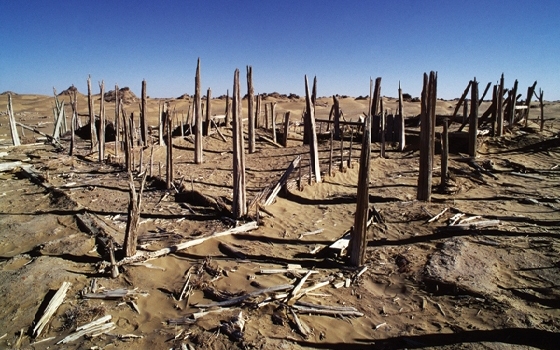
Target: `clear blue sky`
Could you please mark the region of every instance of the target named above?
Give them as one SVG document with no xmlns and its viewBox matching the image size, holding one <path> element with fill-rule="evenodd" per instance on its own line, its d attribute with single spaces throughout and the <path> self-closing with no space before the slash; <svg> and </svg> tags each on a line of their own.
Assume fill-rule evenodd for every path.
<svg viewBox="0 0 560 350">
<path fill-rule="evenodd" d="M 193 94 L 196 59 L 201 57 L 202 90 L 212 87 L 214 97 L 232 89 L 234 69 L 239 68 L 243 77 L 246 65 L 253 65 L 255 92 L 304 93 L 304 74 L 318 77 L 318 95 L 325 96 L 336 94 L 356 96 L 368 94 L 370 77 L 382 76 L 382 95 L 395 96 L 399 79 L 405 92 L 419 97 L 423 72 L 438 71 L 438 96 L 447 99 L 459 97 L 470 79 L 476 76 L 482 87 L 489 81 L 496 82 L 503 71 L 509 88 L 517 78 L 523 93 L 536 79 L 547 100 L 560 100 L 560 2 L 556 0 L 522 1 L 469 0 L 331 1 L 242 1 L 164 1 L 58 1 L 0 0 L 0 91 L 11 90 L 18 93 L 51 94 L 53 85 L 59 92 L 72 84 L 85 93 L 87 77 L 90 73 L 97 93 L 97 82 L 103 79 L 107 85 L 128 86 L 139 95 L 142 78 L 147 80 L 149 97 L 176 97 L 184 93 Z M 243 79 L 242 92 L 247 90 Z"/>
</svg>

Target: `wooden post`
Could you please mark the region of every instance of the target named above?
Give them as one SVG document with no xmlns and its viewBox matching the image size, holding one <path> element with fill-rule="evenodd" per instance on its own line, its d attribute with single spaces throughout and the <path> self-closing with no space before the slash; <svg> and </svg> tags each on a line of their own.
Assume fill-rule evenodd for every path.
<svg viewBox="0 0 560 350">
<path fill-rule="evenodd" d="M 282 144 L 285 147 L 289 146 L 288 145 L 288 137 L 290 118 L 290 111 L 287 111 L 284 116 L 284 128 Z"/>
<path fill-rule="evenodd" d="M 203 128 L 202 117 L 200 87 L 201 89 L 200 74 L 200 57 L 198 60 L 195 79 L 195 121 L 196 125 L 195 136 L 195 143 L 194 162 L 197 164 L 201 164 L 203 161 L 203 155 L 202 134 Z"/>
<path fill-rule="evenodd" d="M 433 160 L 434 140 L 432 130 L 435 124 L 435 104 L 437 99 L 436 80 L 436 74 L 432 71 L 429 76 L 425 73 L 422 93 L 421 110 L 420 151 L 419 173 L 417 193 L 417 200 L 430 201 L 432 184 Z"/>
<path fill-rule="evenodd" d="M 99 114 L 100 118 L 99 137 L 98 148 L 98 158 L 99 162 L 103 162 L 105 158 L 105 120 L 104 87 L 104 80 L 99 84 L 101 97 L 100 104 L 100 112 Z"/>
<path fill-rule="evenodd" d="M 364 264 L 367 244 L 367 226 L 369 206 L 369 182 L 371 147 L 371 138 L 370 134 L 371 126 L 370 127 L 372 108 L 372 91 L 373 83 L 370 78 L 370 93 L 369 102 L 370 104 L 369 113 L 365 121 L 361 152 L 357 194 L 357 199 L 356 210 L 353 229 L 350 241 L 350 264 L 353 266 L 360 266 Z"/>
<path fill-rule="evenodd" d="M 233 130 L 233 199 L 233 203 L 232 207 L 234 218 L 237 219 L 244 217 L 247 213 L 246 193 L 245 170 L 244 142 L 243 137 L 243 132 L 242 109 L 240 92 L 239 69 L 236 69 L 234 75 L 233 98 L 232 108 Z"/>
<path fill-rule="evenodd" d="M 204 126 L 204 135 L 207 136 L 209 135 L 211 129 L 212 109 L 211 104 L 212 93 L 210 88 L 209 87 L 207 91 L 206 112 L 206 123 Z"/>
<path fill-rule="evenodd" d="M 329 165 L 328 172 L 329 176 L 333 176 L 332 168 L 333 156 L 333 147 L 334 131 L 332 128 L 330 131 L 330 141 L 329 160 Z"/>
<path fill-rule="evenodd" d="M 337 95 L 333 95 L 333 108 L 332 106 L 334 122 L 333 120 L 334 135 L 334 139 L 339 140 L 341 139 L 340 117 L 340 110 L 339 99 Z"/>
<path fill-rule="evenodd" d="M 511 91 L 511 98 L 509 106 L 510 127 L 512 127 L 515 122 L 516 122 L 515 118 L 517 97 L 518 81 L 519 80 L 515 80 L 514 85 L 514 86 Z"/>
<path fill-rule="evenodd" d="M 90 129 L 91 137 L 90 142 L 90 146 L 91 150 L 93 150 L 97 143 L 97 135 L 95 123 L 94 108 L 94 104 L 92 96 L 91 83 L 91 79 L 89 75 L 88 77 L 87 83 L 88 89 L 88 109 L 89 115 Z"/>
<path fill-rule="evenodd" d="M 125 235 L 125 239 L 123 247 L 125 252 L 125 257 L 130 257 L 136 254 L 136 249 L 138 234 L 138 228 L 141 209 L 142 201 L 142 195 L 147 175 L 147 173 L 145 173 L 142 179 L 139 193 L 137 195 L 132 174 L 129 170 L 129 198 L 128 215 Z"/>
<path fill-rule="evenodd" d="M 503 106 L 504 84 L 504 76 L 503 72 L 500 79 L 500 83 L 498 88 L 497 99 L 496 117 L 497 121 L 497 131 L 496 133 L 499 138 L 503 135 L 503 127 L 504 121 Z"/>
<path fill-rule="evenodd" d="M 340 141 L 340 162 L 339 171 L 342 172 L 344 171 L 344 158 L 343 154 L 344 144 L 343 132 L 341 130 Z"/>
<path fill-rule="evenodd" d="M 398 93 L 399 95 L 397 124 L 400 126 L 398 135 L 399 149 L 400 152 L 404 151 L 404 150 L 406 146 L 406 141 L 405 124 L 403 108 L 403 99 L 402 90 L 399 81 L 399 86 Z"/>
<path fill-rule="evenodd" d="M 115 137 L 115 147 L 114 151 L 115 153 L 115 157 L 118 161 L 119 154 L 120 132 L 120 125 L 119 121 L 120 107 L 119 88 L 117 84 L 115 84 L 115 117 L 114 121 Z"/>
<path fill-rule="evenodd" d="M 77 104 L 77 94 L 76 89 L 72 89 L 72 91 L 70 91 L 70 99 L 72 111 L 71 128 L 71 138 L 69 154 L 71 156 L 73 156 L 74 152 L 75 142 L 75 133 L 76 121 L 78 117 Z"/>
<path fill-rule="evenodd" d="M 265 124 L 264 126 L 265 130 L 268 130 L 269 126 L 269 115 L 268 106 L 265 102 L 264 108 L 265 106 Z"/>
<path fill-rule="evenodd" d="M 494 107 L 492 110 L 491 118 L 492 122 L 491 127 L 491 134 L 492 136 L 496 136 L 497 128 L 497 114 L 498 89 L 498 85 L 494 85 L 493 88 L 492 100 L 492 104 Z"/>
<path fill-rule="evenodd" d="M 441 138 L 442 145 L 441 162 L 441 189 L 443 190 L 446 188 L 448 175 L 448 156 L 449 150 L 448 127 L 448 123 L 449 123 L 448 119 L 444 119 L 443 124 L 443 132 Z"/>
<path fill-rule="evenodd" d="M 352 168 L 352 159 L 353 143 L 354 133 L 354 129 L 352 126 L 351 131 L 351 135 L 349 147 L 349 153 L 347 161 L 347 168 Z"/>
<path fill-rule="evenodd" d="M 276 106 L 276 102 L 270 104 L 271 117 L 272 125 L 272 138 L 274 143 L 278 142 L 277 141 L 276 132 L 276 112 L 275 108 Z"/>
<path fill-rule="evenodd" d="M 478 106 L 480 106 L 484 100 L 485 97 L 491 86 L 491 82 L 487 82 L 489 83 L 487 84 L 482 95 L 483 96 L 479 98 L 478 102 Z"/>
<path fill-rule="evenodd" d="M 544 93 L 542 89 L 539 88 L 539 94 L 537 97 L 539 101 L 540 113 L 540 131 L 542 132 L 544 128 L 544 96 L 543 98 Z"/>
<path fill-rule="evenodd" d="M 13 145 L 16 146 L 20 146 L 21 144 L 14 115 L 13 108 L 12 99 L 11 94 L 8 94 L 8 115 L 12 140 Z"/>
<path fill-rule="evenodd" d="M 181 119 L 180 128 L 181 138 L 184 138 L 184 132 L 185 122 L 184 113 L 185 112 L 181 111 Z"/>
<path fill-rule="evenodd" d="M 385 158 L 385 146 L 386 118 L 386 112 L 382 110 L 381 113 L 381 128 L 380 133 L 381 131 L 380 150 L 380 156 L 381 158 Z"/>
<path fill-rule="evenodd" d="M 166 174 L 166 181 L 167 189 L 171 189 L 173 181 L 173 160 L 172 153 L 173 149 L 172 132 L 172 127 L 171 114 L 167 108 L 166 114 L 167 124 L 166 122 L 167 128 L 167 151 Z"/>
<path fill-rule="evenodd" d="M 476 157 L 477 153 L 477 145 L 478 123 L 478 83 L 475 78 L 473 81 L 471 91 L 471 109 L 469 119 L 469 156 Z"/>
<path fill-rule="evenodd" d="M 148 145 L 147 121 L 147 97 L 146 86 L 147 84 L 145 80 L 142 81 L 141 102 L 140 123 L 141 139 L 144 146 L 147 147 Z"/>
<path fill-rule="evenodd" d="M 530 110 L 531 99 L 533 98 L 534 93 L 537 83 L 537 81 L 535 81 L 533 85 L 529 87 L 528 86 L 526 101 L 526 108 L 527 106 L 525 113 L 525 127 L 527 127 L 529 118 Z"/>
<path fill-rule="evenodd" d="M 376 78 L 373 96 L 370 108 L 371 117 L 372 119 L 370 123 L 371 130 L 370 133 L 371 141 L 373 141 L 377 138 L 377 134 L 379 129 L 379 124 L 374 122 L 376 116 L 378 112 L 379 101 L 381 96 L 381 77 Z"/>
<path fill-rule="evenodd" d="M 247 91 L 248 101 L 248 138 L 249 136 L 248 145 L 248 152 L 251 154 L 255 152 L 255 122 L 254 99 L 254 91 L 252 79 L 252 69 L 251 65 L 246 67 L 247 73 L 247 87 L 248 93 Z"/>
<path fill-rule="evenodd" d="M 318 146 L 317 137 L 315 129 L 315 109 L 309 89 L 308 83 L 307 76 L 305 76 L 306 102 L 306 110 L 307 108 L 306 116 L 309 124 L 310 140 L 310 158 L 313 175 L 315 176 L 316 183 L 320 183 L 321 181 L 320 167 L 318 150 Z"/>
<path fill-rule="evenodd" d="M 159 138 L 159 144 L 160 146 L 164 145 L 163 134 L 163 126 L 165 119 L 164 120 L 164 115 L 162 111 L 161 103 L 162 102 L 158 103 L 158 114 L 159 122 L 158 126 Z"/>
<path fill-rule="evenodd" d="M 226 93 L 226 97 L 225 114 L 225 127 L 229 127 L 230 126 L 231 112 L 230 104 L 229 89 L 228 89 Z"/>
<path fill-rule="evenodd" d="M 131 155 L 132 149 L 131 133 L 131 129 L 130 120 L 133 116 L 133 113 L 129 119 L 124 108 L 124 104 L 121 104 L 122 114 L 123 118 L 124 144 L 125 168 L 127 171 L 132 172 L 132 159 Z"/>
<path fill-rule="evenodd" d="M 262 123 L 261 118 L 261 102 L 262 104 L 261 96 L 259 93 L 256 98 L 256 104 L 255 121 L 256 125 L 254 126 L 257 128 L 261 127 Z"/>
<path fill-rule="evenodd" d="M 464 124 L 465 126 L 468 121 L 468 110 L 469 112 L 468 105 L 468 101 L 466 98 L 463 102 L 463 112 L 462 127 Z M 472 85 L 472 80 L 471 83 Z"/>
</svg>

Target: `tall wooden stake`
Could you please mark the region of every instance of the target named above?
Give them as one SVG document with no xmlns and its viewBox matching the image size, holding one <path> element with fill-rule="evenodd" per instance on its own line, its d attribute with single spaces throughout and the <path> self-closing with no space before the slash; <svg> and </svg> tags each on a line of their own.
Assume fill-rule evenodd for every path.
<svg viewBox="0 0 560 350">
<path fill-rule="evenodd" d="M 8 94 L 8 115 L 12 140 L 13 145 L 16 146 L 20 146 L 21 144 L 14 115 L 13 108 L 12 99 L 11 94 Z"/>
<path fill-rule="evenodd" d="M 381 77 L 376 78 L 372 101 L 370 107 L 371 119 L 370 125 L 371 129 L 369 134 L 373 141 L 378 136 L 377 133 L 379 129 L 379 125 L 374 122 L 376 116 L 378 112 L 379 102 L 381 98 Z"/>
<path fill-rule="evenodd" d="M 308 121 L 309 128 L 310 142 L 310 154 L 311 168 L 314 176 L 317 183 L 321 183 L 320 162 L 319 164 L 318 144 L 317 137 L 315 127 L 315 109 L 309 89 L 307 76 L 305 76 L 306 102 L 306 117 Z"/>
<path fill-rule="evenodd" d="M 288 143 L 288 137 L 290 118 L 290 111 L 287 111 L 284 116 L 284 127 L 282 145 L 285 147 L 287 147 Z"/>
<path fill-rule="evenodd" d="M 115 148 L 114 150 L 115 154 L 115 158 L 117 158 L 118 160 L 119 154 L 120 134 L 120 130 L 119 115 L 120 107 L 119 88 L 117 84 L 115 86 L 115 117 L 114 121 L 115 135 Z"/>
<path fill-rule="evenodd" d="M 142 81 L 141 102 L 140 127 L 141 131 L 141 136 L 142 142 L 144 146 L 148 146 L 148 142 L 147 123 L 147 97 L 146 86 L 147 84 L 145 80 Z"/>
<path fill-rule="evenodd" d="M 276 106 L 276 102 L 270 104 L 271 117 L 272 127 L 272 136 L 273 142 L 277 143 L 276 130 L 276 112 L 275 108 Z"/>
<path fill-rule="evenodd" d="M 77 104 L 77 94 L 76 90 L 73 89 L 70 93 L 70 98 L 72 111 L 71 128 L 71 138 L 69 154 L 71 156 L 73 156 L 74 152 L 75 144 L 75 135 L 76 121 L 78 117 Z"/>
<path fill-rule="evenodd" d="M 103 162 L 105 158 L 105 117 L 104 84 L 104 80 L 99 84 L 100 88 L 100 93 L 101 97 L 100 104 L 100 114 L 99 112 L 100 120 L 99 135 L 98 150 L 99 162 Z"/>
<path fill-rule="evenodd" d="M 399 130 L 398 140 L 399 144 L 399 151 L 403 152 L 406 146 L 406 139 L 405 124 L 403 108 L 404 104 L 403 103 L 403 97 L 402 90 L 400 84 L 400 80 L 399 82 L 398 95 L 399 95 L 397 119 L 398 120 L 397 122 L 400 127 Z"/>
<path fill-rule="evenodd" d="M 540 131 L 542 132 L 544 128 L 544 94 L 543 90 L 539 88 L 539 94 L 537 97 L 539 101 L 540 113 Z"/>
<path fill-rule="evenodd" d="M 230 126 L 231 115 L 231 111 L 230 104 L 231 104 L 229 94 L 229 90 L 227 90 L 226 97 L 225 114 L 225 126 L 228 127 Z"/>
<path fill-rule="evenodd" d="M 425 73 L 422 93 L 421 110 L 420 151 L 419 173 L 417 193 L 417 200 L 430 201 L 431 197 L 433 162 L 434 141 L 432 129 L 435 125 L 435 104 L 437 100 L 437 96 L 436 83 L 437 79 L 436 74 L 432 71 L 429 76 Z"/>
<path fill-rule="evenodd" d="M 504 76 L 503 72 L 500 79 L 500 83 L 498 88 L 496 113 L 497 125 L 496 135 L 500 138 L 503 134 L 504 116 L 503 110 L 503 106 L 504 84 Z"/>
<path fill-rule="evenodd" d="M 478 123 L 478 83 L 475 78 L 473 81 L 471 89 L 471 112 L 469 118 L 469 156 L 476 157 L 477 153 L 477 145 Z"/>
<path fill-rule="evenodd" d="M 441 163 L 441 189 L 444 190 L 447 184 L 448 172 L 448 157 L 449 149 L 448 126 L 448 119 L 444 119 L 443 124 L 443 131 L 441 139 L 442 144 Z"/>
<path fill-rule="evenodd" d="M 537 81 L 535 81 L 533 85 L 529 87 L 528 86 L 526 102 L 525 119 L 525 127 L 527 127 L 529 118 L 530 110 L 531 99 L 533 98 L 534 93 L 537 83 Z"/>
<path fill-rule="evenodd" d="M 332 107 L 334 122 L 333 120 L 334 128 L 334 139 L 339 140 L 341 139 L 340 117 L 340 108 L 338 95 L 333 95 L 333 107 Z"/>
<path fill-rule="evenodd" d="M 168 108 L 165 108 L 166 110 L 167 139 L 167 148 L 166 177 L 166 181 L 167 189 L 171 189 L 173 181 L 173 161 L 172 152 L 173 148 L 172 131 L 172 120 L 171 114 Z"/>
<path fill-rule="evenodd" d="M 207 93 L 206 114 L 206 122 L 204 126 L 204 135 L 207 136 L 209 135 L 211 129 L 212 111 L 212 102 L 211 104 L 212 93 L 210 88 L 208 88 Z"/>
<path fill-rule="evenodd" d="M 91 78 L 92 77 L 88 76 L 87 84 L 88 88 L 88 108 L 90 127 L 91 139 L 90 146 L 91 150 L 93 150 L 97 143 L 97 135 L 95 123 L 94 108 L 94 102 L 92 97 L 91 82 Z"/>
<path fill-rule="evenodd" d="M 246 195 L 245 170 L 244 142 L 243 137 L 242 109 L 240 92 L 239 69 L 236 69 L 234 75 L 233 98 L 232 108 L 233 130 L 233 141 L 234 145 L 233 156 L 233 204 L 232 206 L 234 218 L 238 219 L 244 217 L 247 213 Z"/>
<path fill-rule="evenodd" d="M 364 125 L 364 132 L 362 140 L 362 147 L 360 157 L 360 163 L 358 183 L 356 211 L 354 221 L 354 225 L 350 242 L 350 264 L 353 266 L 359 266 L 364 264 L 365 260 L 367 241 L 367 227 L 369 204 L 369 182 L 371 147 L 370 125 L 372 116 L 372 93 L 373 83 L 370 78 L 370 94 L 369 101 L 370 105 L 369 112 Z"/>
<path fill-rule="evenodd" d="M 147 171 L 143 176 L 139 193 L 137 195 L 132 174 L 133 173 L 129 172 L 129 197 L 128 216 L 125 234 L 124 249 L 126 258 L 136 254 L 136 249 L 138 234 L 138 228 L 142 202 L 142 195 L 147 175 Z"/>
<path fill-rule="evenodd" d="M 195 136 L 195 147 L 194 162 L 197 164 L 201 164 L 203 161 L 203 156 L 202 133 L 203 129 L 201 103 L 201 98 L 200 91 L 201 87 L 200 76 L 200 57 L 198 60 L 195 79 L 195 121 L 196 125 Z"/>
<path fill-rule="evenodd" d="M 246 66 L 247 72 L 248 108 L 248 134 L 249 138 L 248 143 L 249 143 L 248 148 L 250 154 L 255 153 L 255 122 L 254 99 L 254 91 L 252 77 L 252 66 Z"/>
</svg>

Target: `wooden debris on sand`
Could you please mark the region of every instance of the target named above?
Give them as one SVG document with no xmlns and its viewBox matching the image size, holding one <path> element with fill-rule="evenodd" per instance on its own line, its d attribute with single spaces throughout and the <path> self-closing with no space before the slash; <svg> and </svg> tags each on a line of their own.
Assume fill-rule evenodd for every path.
<svg viewBox="0 0 560 350">
<path fill-rule="evenodd" d="M 116 324 L 113 322 L 109 322 L 113 316 L 107 315 L 98 319 L 83 326 L 77 328 L 75 332 L 69 335 L 56 343 L 56 345 L 65 344 L 76 340 L 83 336 L 87 335 L 93 337 L 106 333 L 116 328 Z"/>
<path fill-rule="evenodd" d="M 58 290 L 53 297 L 49 302 L 45 311 L 33 329 L 33 336 L 34 338 L 38 337 L 51 318 L 55 313 L 59 307 L 63 302 L 65 297 L 68 290 L 71 286 L 71 283 L 67 282 L 63 282 L 62 286 Z"/>
</svg>

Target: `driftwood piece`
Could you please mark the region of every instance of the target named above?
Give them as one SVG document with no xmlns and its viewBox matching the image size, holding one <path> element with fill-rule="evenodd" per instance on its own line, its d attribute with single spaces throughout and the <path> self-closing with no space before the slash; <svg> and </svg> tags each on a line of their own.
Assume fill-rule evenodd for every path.
<svg viewBox="0 0 560 350">
<path fill-rule="evenodd" d="M 122 299 L 126 297 L 141 294 L 136 290 L 132 290 L 120 288 L 121 289 L 109 290 L 105 290 L 99 293 L 85 293 L 82 298 L 89 299 L 94 299 L 115 300 Z"/>
<path fill-rule="evenodd" d="M 297 301 L 292 307 L 296 309 L 306 308 L 317 309 L 327 310 L 338 311 L 348 311 L 355 312 L 359 311 L 356 308 L 352 307 L 337 306 L 333 306 L 314 304 L 306 302 L 301 301 Z"/>
<path fill-rule="evenodd" d="M 250 231 L 258 228 L 257 222 L 253 221 L 242 225 L 222 232 L 218 232 L 208 236 L 196 239 L 176 245 L 155 251 L 147 252 L 138 252 L 133 256 L 125 258 L 116 263 L 118 266 L 150 260 L 178 251 L 201 244 L 210 239 L 224 236 L 239 233 Z"/>
<path fill-rule="evenodd" d="M 315 308 L 300 306 L 294 306 L 298 313 L 309 314 L 315 314 L 333 316 L 350 316 L 361 317 L 365 315 L 359 311 L 343 310 L 334 310 L 322 308 Z"/>
<path fill-rule="evenodd" d="M 473 222 L 469 222 L 461 224 L 447 226 L 437 228 L 439 232 L 445 232 L 464 231 L 473 230 L 490 227 L 494 227 L 499 226 L 501 220 L 484 220 L 486 221 Z"/>
<path fill-rule="evenodd" d="M 289 290 L 294 288 L 294 286 L 290 284 L 286 284 L 284 285 L 280 285 L 268 288 L 260 289 L 256 291 L 252 292 L 236 297 L 224 301 L 207 304 L 199 304 L 193 305 L 199 308 L 203 308 L 220 307 L 230 306 L 238 304 L 244 301 L 249 298 L 272 292 Z"/>
<path fill-rule="evenodd" d="M 93 336 L 108 332 L 117 327 L 114 322 L 105 323 L 111 320 L 112 316 L 111 315 L 107 315 L 99 319 L 85 325 L 77 328 L 75 332 L 69 335 L 56 343 L 57 345 L 61 344 L 65 344 L 76 340 L 83 336 L 88 335 Z"/>
<path fill-rule="evenodd" d="M 434 216 L 426 222 L 430 223 L 433 222 L 437 220 L 442 217 L 444 213 L 448 211 L 449 208 L 445 207 L 447 208 L 444 208 L 441 212 Z"/>
<path fill-rule="evenodd" d="M 43 314 L 33 329 L 33 336 L 34 338 L 38 337 L 51 318 L 63 302 L 65 297 L 68 290 L 71 286 L 71 283 L 67 282 L 63 282 L 62 286 L 58 290 L 53 297 L 49 302 Z"/>
<path fill-rule="evenodd" d="M 290 309 L 292 315 L 294 319 L 294 323 L 296 324 L 298 332 L 304 337 L 307 338 L 311 332 L 311 329 L 301 320 L 299 318 L 294 310 L 295 309 Z"/>
</svg>

